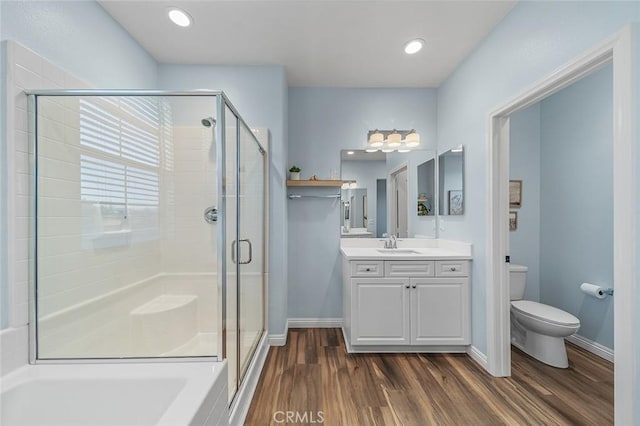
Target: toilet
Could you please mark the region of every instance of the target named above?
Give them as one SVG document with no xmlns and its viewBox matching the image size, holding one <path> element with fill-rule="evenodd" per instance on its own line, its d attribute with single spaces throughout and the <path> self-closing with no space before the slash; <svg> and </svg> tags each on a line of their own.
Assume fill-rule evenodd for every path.
<svg viewBox="0 0 640 426">
<path fill-rule="evenodd" d="M 568 368 L 568 362 L 564 338 L 575 334 L 580 327 L 580 320 L 569 313 L 554 307 L 533 301 L 523 300 L 526 283 L 527 266 L 512 264 L 510 268 L 510 294 L 511 328 L 512 344 L 543 363 L 559 368 Z"/>
</svg>

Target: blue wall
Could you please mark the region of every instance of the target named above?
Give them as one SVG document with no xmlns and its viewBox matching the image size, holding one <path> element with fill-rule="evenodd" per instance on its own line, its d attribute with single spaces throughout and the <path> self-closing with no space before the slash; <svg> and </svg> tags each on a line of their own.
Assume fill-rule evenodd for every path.
<svg viewBox="0 0 640 426">
<path fill-rule="evenodd" d="M 510 209 L 518 212 L 518 229 L 509 233 L 510 241 L 510 253 L 512 263 L 526 265 L 528 269 L 525 293 L 526 300 L 540 301 L 540 275 L 539 271 L 540 251 L 540 103 L 511 115 L 510 122 L 510 179 L 523 180 L 523 192 L 522 207 Z"/>
<path fill-rule="evenodd" d="M 466 182 L 465 216 L 447 218 L 445 229 L 440 233 L 442 238 L 466 240 L 474 244 L 472 300 L 472 342 L 482 353 L 487 351 L 486 313 L 486 190 L 486 162 L 485 151 L 488 113 L 526 90 L 530 86 L 582 53 L 595 46 L 630 22 L 640 22 L 640 2 L 519 2 L 505 18 L 465 60 L 438 90 L 438 151 L 444 151 L 460 143 L 465 145 L 466 175 L 478 177 Z"/>
<path fill-rule="evenodd" d="M 161 64 L 159 68 L 159 89 L 222 89 L 250 127 L 257 128 L 265 127 L 271 131 L 270 150 L 270 217 L 269 296 L 269 334 L 284 334 L 287 313 L 287 257 L 283 255 L 287 250 L 287 216 L 285 187 L 287 156 L 287 86 L 284 68 L 280 66 L 219 66 L 197 65 L 177 65 Z"/>
<path fill-rule="evenodd" d="M 296 164 L 302 168 L 303 178 L 316 174 L 321 177 L 327 177 L 331 169 L 340 169 L 340 149 L 363 149 L 366 144 L 367 131 L 371 129 L 415 129 L 421 134 L 423 149 L 434 149 L 436 140 L 436 91 L 432 89 L 353 89 L 331 88 L 289 88 L 289 164 Z M 341 273 L 341 259 L 339 249 L 339 202 L 319 199 L 289 200 L 289 277 L 288 316 L 294 318 L 342 318 Z M 313 194 L 333 193 L 334 189 L 312 189 Z"/>
<path fill-rule="evenodd" d="M 157 81 L 157 65 L 155 61 L 98 3 L 83 1 L 0 1 L 0 40 L 13 40 L 32 50 L 73 75 L 96 87 L 105 88 L 155 88 Z M 0 330 L 8 325 L 8 285 L 6 275 L 6 255 L 7 243 L 4 239 L 6 223 L 6 206 L 2 197 L 0 211 Z M 6 153 L 5 114 L 0 114 L 0 185 L 7 184 L 5 164 Z M 4 73 L 4 51 L 0 55 L 3 59 L 0 65 Z M 4 104 L 5 86 L 0 90 Z M 5 186 L 0 186 L 0 193 L 5 194 Z M 4 74 L 1 83 L 5 84 Z"/>
<path fill-rule="evenodd" d="M 613 99 L 612 66 L 607 67 L 542 101 L 540 117 L 541 131 L 540 276 L 540 301 L 572 313 L 581 320 L 579 334 L 613 349 L 613 298 L 599 300 L 581 293 L 578 286 L 583 282 L 589 282 L 613 288 Z"/>
</svg>

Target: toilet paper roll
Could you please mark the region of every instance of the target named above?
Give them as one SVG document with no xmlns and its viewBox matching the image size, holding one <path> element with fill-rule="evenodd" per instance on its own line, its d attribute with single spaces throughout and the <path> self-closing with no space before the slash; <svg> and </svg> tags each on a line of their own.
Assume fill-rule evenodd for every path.
<svg viewBox="0 0 640 426">
<path fill-rule="evenodd" d="M 599 299 L 604 299 L 607 295 L 602 287 L 593 284 L 587 283 L 582 283 L 580 287 L 580 290 L 587 295 L 595 297 Z"/>
</svg>

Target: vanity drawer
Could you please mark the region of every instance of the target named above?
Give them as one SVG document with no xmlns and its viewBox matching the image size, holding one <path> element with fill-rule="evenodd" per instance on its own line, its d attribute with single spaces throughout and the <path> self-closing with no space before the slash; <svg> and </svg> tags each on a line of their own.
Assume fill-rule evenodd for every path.
<svg viewBox="0 0 640 426">
<path fill-rule="evenodd" d="M 419 277 L 430 277 L 434 276 L 434 261 L 398 261 L 385 261 L 385 276 L 408 277 L 406 276 Z"/>
<path fill-rule="evenodd" d="M 356 277 L 382 277 L 384 274 L 383 261 L 351 261 L 351 276 Z"/>
<path fill-rule="evenodd" d="M 435 261 L 436 267 L 436 276 L 443 277 L 465 277 L 469 275 L 469 262 L 465 260 L 452 260 L 448 261 Z"/>
</svg>

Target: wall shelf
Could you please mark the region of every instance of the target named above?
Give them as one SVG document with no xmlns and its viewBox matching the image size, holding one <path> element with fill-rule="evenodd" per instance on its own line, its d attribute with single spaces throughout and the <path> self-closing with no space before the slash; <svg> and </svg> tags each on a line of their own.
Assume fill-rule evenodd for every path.
<svg viewBox="0 0 640 426">
<path fill-rule="evenodd" d="M 316 181 L 310 180 L 287 180 L 287 187 L 341 187 L 343 182 L 340 180 L 314 180 Z"/>
</svg>

